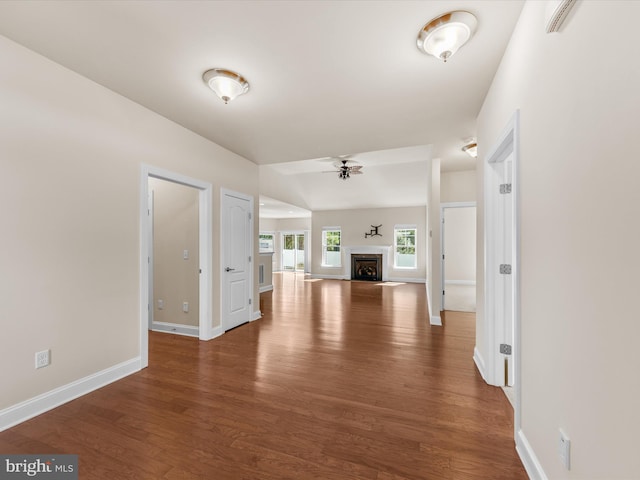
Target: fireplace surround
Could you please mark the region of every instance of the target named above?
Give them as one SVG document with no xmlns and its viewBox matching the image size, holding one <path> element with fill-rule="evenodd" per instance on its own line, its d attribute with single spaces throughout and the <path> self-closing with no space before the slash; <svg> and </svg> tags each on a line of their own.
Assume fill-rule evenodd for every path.
<svg viewBox="0 0 640 480">
<path fill-rule="evenodd" d="M 379 258 L 378 268 L 378 281 L 388 281 L 388 276 L 390 268 L 389 263 L 390 254 L 392 246 L 379 246 L 381 245 L 371 246 L 366 246 L 351 246 L 343 247 L 346 256 L 343 268 L 343 278 L 348 279 L 353 279 L 352 275 L 353 261 L 352 256 L 373 258 L 374 257 Z"/>
</svg>

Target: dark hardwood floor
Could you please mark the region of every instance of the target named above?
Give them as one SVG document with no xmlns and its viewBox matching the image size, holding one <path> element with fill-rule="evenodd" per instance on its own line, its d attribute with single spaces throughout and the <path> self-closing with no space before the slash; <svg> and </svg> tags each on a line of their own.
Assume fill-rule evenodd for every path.
<svg viewBox="0 0 640 480">
<path fill-rule="evenodd" d="M 514 449 L 512 410 L 502 391 L 483 382 L 473 363 L 474 314 L 446 312 L 443 328 L 429 326 L 424 284 L 387 284 L 309 279 L 300 274 L 275 274 L 275 291 L 261 295 L 262 319 L 240 327 L 210 342 L 151 331 L 149 368 L 1 433 L 1 453 L 78 453 L 81 479 L 202 479 L 228 480 L 337 479 L 403 480 L 412 479 L 512 480 L 528 478 Z"/>
</svg>

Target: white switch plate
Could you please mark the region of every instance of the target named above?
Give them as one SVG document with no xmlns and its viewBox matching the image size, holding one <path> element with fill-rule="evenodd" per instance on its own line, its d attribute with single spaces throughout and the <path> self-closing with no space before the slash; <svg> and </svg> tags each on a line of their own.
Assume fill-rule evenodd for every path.
<svg viewBox="0 0 640 480">
<path fill-rule="evenodd" d="M 570 450 L 571 442 L 568 436 L 561 428 L 559 431 L 558 452 L 561 462 L 567 470 L 570 470 Z"/>
<path fill-rule="evenodd" d="M 50 350 L 43 350 L 45 351 L 36 352 L 35 355 L 35 368 L 37 369 L 45 367 L 49 365 L 50 363 Z"/>
<path fill-rule="evenodd" d="M 158 299 L 157 302 L 158 309 L 161 310 L 164 308 L 164 303 L 163 299 Z"/>
<path fill-rule="evenodd" d="M 183 311 L 184 313 L 188 313 L 189 311 L 189 303 L 187 302 L 183 302 Z"/>
<path fill-rule="evenodd" d="M 183 259 L 187 260 L 189 257 L 189 250 L 185 249 L 184 251 L 183 249 Z"/>
</svg>

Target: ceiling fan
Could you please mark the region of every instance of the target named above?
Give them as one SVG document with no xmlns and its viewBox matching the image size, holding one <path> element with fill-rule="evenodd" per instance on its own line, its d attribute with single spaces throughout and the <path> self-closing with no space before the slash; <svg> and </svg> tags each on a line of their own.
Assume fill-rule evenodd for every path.
<svg viewBox="0 0 640 480">
<path fill-rule="evenodd" d="M 355 175 L 362 174 L 362 165 L 357 164 L 356 162 L 350 159 L 348 155 L 342 155 L 344 156 L 335 157 L 331 159 L 338 160 L 332 165 L 337 169 L 330 171 L 325 171 L 322 173 L 338 173 L 338 178 L 344 180 L 349 179 L 351 175 Z"/>
</svg>

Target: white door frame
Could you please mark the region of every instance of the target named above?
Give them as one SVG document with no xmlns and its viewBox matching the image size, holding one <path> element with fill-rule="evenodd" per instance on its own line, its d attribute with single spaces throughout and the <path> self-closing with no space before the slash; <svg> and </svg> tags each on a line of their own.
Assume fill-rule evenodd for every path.
<svg viewBox="0 0 640 480">
<path fill-rule="evenodd" d="M 249 202 L 249 211 L 251 215 L 249 225 L 249 248 L 251 259 L 249 269 L 249 299 L 251 306 L 249 321 L 257 320 L 261 316 L 259 310 L 254 310 L 259 307 L 254 303 L 254 265 L 256 264 L 254 246 L 254 200 L 253 196 L 224 188 L 220 188 L 220 217 L 221 221 L 220 238 L 220 271 L 221 279 L 223 274 L 222 269 L 226 262 L 225 253 L 226 244 L 224 228 L 225 222 L 225 208 L 224 196 L 233 196 Z M 220 280 L 220 322 L 222 331 L 225 332 L 226 298 L 226 290 L 227 282 Z"/>
<path fill-rule="evenodd" d="M 520 236 L 519 193 L 519 111 L 516 111 L 497 141 L 485 157 L 484 172 L 484 304 L 486 355 L 485 362 L 485 380 L 490 384 L 499 386 L 504 385 L 504 358 L 499 349 L 504 337 L 504 325 L 494 317 L 495 304 L 492 273 L 501 263 L 492 247 L 493 238 L 497 221 L 494 206 L 494 200 L 499 194 L 500 175 L 496 175 L 491 164 L 499 163 L 510 157 L 512 162 L 511 197 L 512 204 L 511 227 L 511 239 L 512 267 L 511 280 L 512 292 L 511 313 L 513 320 L 513 338 L 512 353 L 513 357 L 515 402 L 514 407 L 514 424 L 516 443 L 518 445 L 520 427 L 521 389 L 520 319 Z"/>
<path fill-rule="evenodd" d="M 471 207 L 476 208 L 477 206 L 476 202 L 449 202 L 440 204 L 440 251 L 441 273 L 441 309 L 445 311 L 445 260 L 444 258 L 445 254 L 444 250 L 445 230 L 445 225 L 444 221 L 445 209 L 450 208 L 467 208 Z"/>
<path fill-rule="evenodd" d="M 149 310 L 154 307 L 150 304 L 150 278 L 151 254 L 149 240 L 151 236 L 151 221 L 149 215 L 149 178 L 156 178 L 180 184 L 198 189 L 199 193 L 199 259 L 201 272 L 199 282 L 199 339 L 208 340 L 214 337 L 212 323 L 212 217 L 211 212 L 213 187 L 210 183 L 191 178 L 183 175 L 153 166 L 141 164 L 140 203 L 140 355 L 142 368 L 148 367 L 148 346 Z"/>
</svg>

